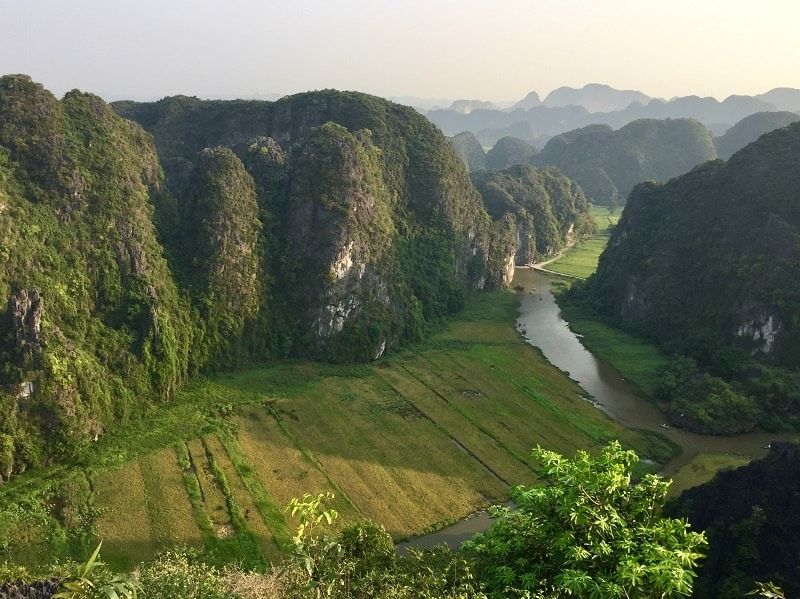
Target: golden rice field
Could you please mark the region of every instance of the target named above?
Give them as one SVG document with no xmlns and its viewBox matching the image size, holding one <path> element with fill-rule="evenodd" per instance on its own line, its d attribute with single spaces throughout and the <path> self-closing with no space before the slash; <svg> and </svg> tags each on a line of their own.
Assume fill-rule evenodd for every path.
<svg viewBox="0 0 800 599">
<path fill-rule="evenodd" d="M 519 337 L 513 326 L 516 299 L 503 292 L 476 297 L 464 313 L 426 343 L 367 366 L 340 367 L 306 363 L 285 363 L 206 380 L 185 391 L 185 401 L 232 405 L 221 429 L 144 454 L 118 468 L 101 471 L 92 478 L 97 508 L 96 536 L 104 540 L 104 556 L 119 566 L 131 565 L 172 544 L 205 545 L 208 549 L 255 561 L 275 561 L 290 541 L 293 524 L 283 509 L 292 497 L 331 491 L 336 497 L 332 505 L 340 515 L 337 527 L 366 517 L 380 523 L 398 540 L 430 530 L 508 497 L 509 486 L 534 481 L 530 450 L 537 444 L 569 454 L 579 448 L 592 449 L 615 437 L 646 452 L 649 440 L 614 423 L 580 397 L 580 389 Z"/>
</svg>

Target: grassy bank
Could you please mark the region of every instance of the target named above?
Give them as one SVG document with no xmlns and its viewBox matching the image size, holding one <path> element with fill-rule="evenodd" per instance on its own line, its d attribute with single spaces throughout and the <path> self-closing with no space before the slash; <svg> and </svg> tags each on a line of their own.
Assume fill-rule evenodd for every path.
<svg viewBox="0 0 800 599">
<path fill-rule="evenodd" d="M 573 331 L 580 335 L 583 345 L 599 358 L 614 367 L 642 395 L 652 397 L 656 389 L 661 371 L 668 361 L 667 357 L 655 346 L 643 340 L 611 326 L 579 306 L 569 304 L 565 302 L 559 302 L 563 316 Z"/>
<path fill-rule="evenodd" d="M 654 457 L 662 449 L 651 439 L 621 427 L 581 399 L 579 388 L 519 337 L 513 326 L 517 301 L 512 293 L 500 292 L 474 297 L 462 314 L 429 341 L 370 365 L 339 366 L 293 361 L 197 381 L 144 421 L 119 428 L 88 448 L 77 468 L 52 468 L 26 473 L 0 488 L 1 557 L 32 563 L 67 557 L 82 558 L 98 537 L 104 539 L 104 558 L 121 569 L 174 543 L 204 546 L 212 561 L 236 560 L 255 565 L 278 558 L 293 525 L 282 510 L 290 498 L 329 490 L 335 494 L 340 526 L 366 517 L 384 525 L 396 540 L 437 527 L 508 496 L 508 486 L 534 480 L 529 450 L 536 444 L 570 455 L 577 448 L 592 449 L 615 437 Z M 84 493 L 65 493 L 65 484 L 76 471 L 85 472 L 89 484 Z M 81 518 L 64 517 L 76 511 Z"/>
<path fill-rule="evenodd" d="M 574 246 L 566 251 L 561 257 L 547 264 L 547 270 L 580 278 L 587 278 L 596 270 L 600 254 L 601 254 L 608 242 L 611 232 L 618 221 L 621 214 L 621 208 L 610 211 L 608 207 L 591 205 L 590 212 L 595 225 L 595 233 L 588 238 L 580 241 Z"/>
<path fill-rule="evenodd" d="M 689 488 L 703 484 L 709 481 L 721 470 L 738 468 L 749 463 L 750 459 L 744 456 L 736 455 L 708 453 L 700 453 L 689 462 L 678 470 L 672 477 L 673 483 L 670 488 L 670 496 L 677 496 L 683 491 Z"/>
</svg>

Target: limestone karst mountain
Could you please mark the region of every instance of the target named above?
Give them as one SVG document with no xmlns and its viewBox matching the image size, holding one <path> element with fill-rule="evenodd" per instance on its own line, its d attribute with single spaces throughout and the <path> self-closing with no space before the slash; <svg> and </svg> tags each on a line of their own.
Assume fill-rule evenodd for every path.
<svg viewBox="0 0 800 599">
<path fill-rule="evenodd" d="M 574 105 L 583 107 L 590 112 L 611 112 L 627 109 L 634 101 L 644 106 L 652 99 L 644 93 L 634 90 L 619 90 L 607 85 L 594 83 L 585 85 L 581 88 L 561 87 L 550 92 L 542 102 L 547 107 L 558 107 Z"/>
<path fill-rule="evenodd" d="M 533 160 L 535 164 L 542 166 L 554 166 L 579 183 L 590 200 L 597 203 L 623 202 L 635 185 L 646 180 L 664 181 L 688 171 L 698 164 L 717 157 L 710 132 L 699 122 L 690 119 L 636 120 L 616 131 L 604 125 L 594 125 L 553 137 Z"/>
<path fill-rule="evenodd" d="M 595 273 L 584 286 L 576 287 L 573 295 L 616 324 L 651 339 L 676 356 L 676 360 L 662 382 L 662 394 L 674 422 L 702 432 L 731 433 L 746 431 L 757 424 L 775 430 L 800 421 L 798 366 L 800 362 L 800 338 L 796 331 L 800 315 L 800 294 L 796 282 L 800 276 L 800 161 L 800 122 L 765 134 L 726 161 L 712 161 L 664 184 L 644 183 L 634 189 Z"/>
<path fill-rule="evenodd" d="M 448 138 L 456 153 L 461 159 L 469 172 L 480 170 L 487 168 L 487 163 L 486 154 L 481 144 L 474 134 L 470 132 L 462 132 L 450 138 Z"/>
<path fill-rule="evenodd" d="M 505 136 L 497 141 L 497 143 L 486 153 L 487 166 L 492 169 L 501 170 L 520 164 L 531 164 L 534 157 L 538 151 L 534 146 L 521 139 L 509 136 Z"/>
<path fill-rule="evenodd" d="M 0 245 L 4 266 L 0 274 L 0 291 L 5 307 L 0 316 L 0 425 L 2 478 L 36 464 L 70 457 L 116 422 L 143 413 L 149 405 L 168 399 L 197 370 L 227 368 L 289 355 L 348 361 L 368 361 L 407 341 L 418 339 L 440 318 L 460 308 L 467 292 L 482 289 L 503 278 L 489 271 L 494 228 L 479 195 L 446 138 L 418 112 L 372 96 L 326 91 L 291 96 L 278 101 L 206 101 L 179 96 L 152 103 L 118 103 L 115 111 L 98 97 L 73 90 L 60 101 L 24 75 L 0 78 Z"/>
<path fill-rule="evenodd" d="M 498 238 L 503 247 L 514 251 L 497 251 L 497 257 L 513 253 L 514 259 L 510 266 L 529 264 L 556 253 L 581 236 L 591 234 L 593 225 L 588 212 L 588 203 L 580 187 L 574 182 L 553 168 L 538 169 L 526 164 L 520 164 L 501 171 L 480 171 L 472 174 L 472 178 L 498 230 Z"/>
<path fill-rule="evenodd" d="M 793 112 L 760 112 L 744 118 L 714 140 L 718 155 L 722 159 L 727 159 L 736 152 L 754 141 L 767 132 L 783 127 L 800 120 L 800 114 Z"/>
</svg>

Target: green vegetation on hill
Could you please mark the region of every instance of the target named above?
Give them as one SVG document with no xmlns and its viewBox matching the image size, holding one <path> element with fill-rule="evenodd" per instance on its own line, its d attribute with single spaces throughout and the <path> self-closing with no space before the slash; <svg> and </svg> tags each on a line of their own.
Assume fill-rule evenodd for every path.
<svg viewBox="0 0 800 599">
<path fill-rule="evenodd" d="M 188 172 L 204 147 L 228 146 L 243 160 L 257 184 L 258 199 L 268 238 L 266 274 L 275 282 L 267 291 L 272 308 L 267 308 L 269 324 L 265 333 L 283 353 L 339 359 L 368 359 L 407 340 L 417 339 L 439 319 L 462 306 L 464 292 L 499 278 L 487 269 L 493 235 L 491 223 L 455 154 L 441 133 L 415 111 L 369 95 L 327 91 L 290 96 L 277 102 L 206 102 L 180 96 L 149 104 L 117 103 L 115 109 L 153 133 L 168 183 L 182 202 Z M 306 276 L 303 264 L 312 268 L 321 278 Z"/>
<path fill-rule="evenodd" d="M 764 134 L 776 129 L 784 127 L 800 120 L 800 114 L 792 112 L 760 112 L 746 117 L 734 125 L 722 135 L 714 140 L 719 158 L 726 160 L 736 152 L 754 141 Z"/>
<path fill-rule="evenodd" d="M 153 224 L 153 203 L 167 202 L 160 167 L 151 140 L 139 127 L 116 116 L 100 98 L 73 90 L 61 102 L 25 76 L 0 77 L 0 262 L 0 296 L 3 305 L 0 322 L 0 479 L 49 461 L 78 457 L 93 439 L 119 422 L 142 414 L 148 404 L 170 398 L 196 368 L 192 345 L 197 328 L 185 297 L 177 288 Z"/>
<path fill-rule="evenodd" d="M 665 181 L 688 171 L 700 163 L 716 158 L 716 152 L 711 134 L 700 122 L 690 119 L 642 119 L 631 122 L 617 131 L 606 125 L 593 125 L 558 135 L 550 140 L 545 147 L 532 161 L 538 166 L 555 166 L 579 184 L 592 202 L 600 204 L 612 204 L 624 202 L 631 190 L 639 183 L 650 180 Z"/>
<path fill-rule="evenodd" d="M 593 225 L 589 212 L 589 205 L 580 187 L 556 169 L 537 169 L 528 165 L 518 165 L 503 171 L 484 171 L 472 174 L 472 179 L 482 198 L 487 210 L 496 223 L 505 223 L 504 234 L 505 246 L 513 249 L 513 264 L 523 265 L 556 253 L 569 243 L 592 232 Z M 496 252 L 500 256 L 504 256 L 504 252 Z"/>
<path fill-rule="evenodd" d="M 783 589 L 786 597 L 796 597 L 800 592 L 800 580 L 797 569 L 797 556 L 800 551 L 800 518 L 797 508 L 797 497 L 800 492 L 800 446 L 795 444 L 773 443 L 767 457 L 740 468 L 721 472 L 709 483 L 685 491 L 668 509 L 673 515 L 687 518 L 694 529 L 705 531 L 709 542 L 709 554 L 699 571 L 694 596 L 699 598 L 730 599 L 746 596 L 758 582 L 771 581 Z"/>
<path fill-rule="evenodd" d="M 152 131 L 152 136 L 94 96 L 73 91 L 60 100 L 22 75 L 0 78 L 0 363 L 0 479 L 52 461 L 68 462 L 117 424 L 143 415 L 153 405 L 168 401 L 197 371 L 216 371 L 288 356 L 364 362 L 433 331 L 445 316 L 461 308 L 467 294 L 503 279 L 490 271 L 495 230 L 466 172 L 444 136 L 417 112 L 368 95 L 328 91 L 298 95 L 275 102 L 206 102 L 178 96 L 150 104 L 120 103 L 118 110 Z"/>
<path fill-rule="evenodd" d="M 448 139 L 455 151 L 464 164 L 468 172 L 487 169 L 487 160 L 486 155 L 481 144 L 474 134 L 467 131 L 458 134 Z"/>
<path fill-rule="evenodd" d="M 518 165 L 526 165 L 531 163 L 538 150 L 532 145 L 521 139 L 509 136 L 506 136 L 499 139 L 486 154 L 486 163 L 489 169 L 502 170 Z"/>
<path fill-rule="evenodd" d="M 262 230 L 254 182 L 242 163 L 231 150 L 222 147 L 203 150 L 192 175 L 186 201 L 182 204 L 179 218 L 180 270 L 186 272 L 187 285 L 202 317 L 204 350 L 211 353 L 211 362 L 221 367 L 234 365 L 242 360 L 235 355 L 247 346 L 242 336 L 254 327 L 259 310 L 268 309 L 264 304 L 263 280 L 260 275 L 263 257 Z"/>
<path fill-rule="evenodd" d="M 657 342 L 675 358 L 664 372 L 656 396 L 668 402 L 671 420 L 698 431 L 732 433 L 748 430 L 757 425 L 775 430 L 795 428 L 800 418 L 800 344 L 796 329 L 800 299 L 796 283 L 799 265 L 800 213 L 796 191 L 800 183 L 800 125 L 796 124 L 766 134 L 725 162 L 708 163 L 664 185 L 643 184 L 633 192 L 595 273 L 585 284 L 574 286 L 566 302 L 578 303 L 616 325 Z"/>
</svg>

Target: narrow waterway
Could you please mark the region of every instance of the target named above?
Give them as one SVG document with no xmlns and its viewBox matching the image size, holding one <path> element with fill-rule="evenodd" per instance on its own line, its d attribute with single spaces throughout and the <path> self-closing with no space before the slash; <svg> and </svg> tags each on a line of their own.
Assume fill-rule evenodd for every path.
<svg viewBox="0 0 800 599">
<path fill-rule="evenodd" d="M 552 277 L 537 271 L 525 268 L 517 268 L 513 284 L 522 286 L 524 290 L 519 292 L 520 305 L 517 325 L 529 343 L 540 349 L 549 362 L 565 372 L 585 390 L 605 413 L 627 427 L 658 432 L 681 446 L 683 453 L 665 466 L 664 473 L 670 475 L 700 452 L 739 454 L 752 458 L 763 457 L 768 452 L 765 448 L 772 440 L 788 437 L 771 433 L 754 433 L 732 436 L 714 436 L 697 434 L 676 428 L 665 429 L 666 416 L 655 404 L 636 395 L 631 387 L 616 370 L 599 360 L 583 346 L 579 338 L 562 318 L 552 292 Z"/>
<path fill-rule="evenodd" d="M 552 292 L 553 277 L 528 268 L 517 268 L 512 285 L 524 288 L 518 292 L 520 303 L 517 327 L 527 342 L 539 349 L 550 363 L 566 373 L 581 386 L 597 407 L 626 427 L 654 431 L 670 439 L 682 448 L 682 453 L 664 467 L 663 473 L 670 476 L 700 452 L 743 455 L 752 458 L 763 457 L 767 452 L 766 446 L 773 440 L 790 439 L 789 435 L 766 433 L 755 433 L 733 436 L 715 436 L 701 435 L 674 428 L 664 428 L 667 416 L 652 403 L 637 396 L 631 387 L 616 370 L 599 360 L 584 347 L 580 339 L 563 319 Z M 423 549 L 443 543 L 455 548 L 474 534 L 488 528 L 490 520 L 486 512 L 480 512 L 434 533 L 415 538 L 397 547 Z"/>
</svg>

